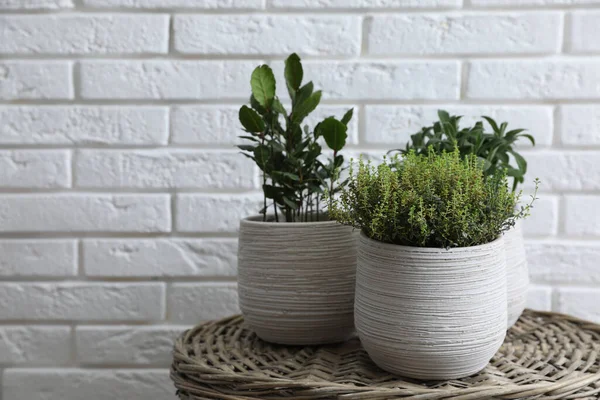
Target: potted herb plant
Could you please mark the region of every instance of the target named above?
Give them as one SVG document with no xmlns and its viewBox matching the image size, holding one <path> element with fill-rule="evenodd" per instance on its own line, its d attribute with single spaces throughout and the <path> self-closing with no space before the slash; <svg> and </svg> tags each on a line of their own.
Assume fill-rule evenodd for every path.
<svg viewBox="0 0 600 400">
<path fill-rule="evenodd" d="M 427 155 L 419 155 L 413 150 L 404 155 L 402 161 L 393 160 L 375 167 L 360 161 L 357 173 L 351 170 L 349 183 L 331 207 L 330 213 L 338 222 L 360 229 L 355 305 L 355 325 L 363 346 L 377 365 L 393 373 L 419 379 L 451 379 L 471 375 L 484 368 L 503 342 L 507 324 L 507 302 L 504 248 L 502 233 L 510 228 L 516 220 L 527 215 L 530 205 L 514 211 L 518 196 L 508 188 L 505 173 L 500 169 L 485 179 L 481 163 L 473 154 L 461 158 L 459 150 L 437 154 L 431 149 Z"/>
<path fill-rule="evenodd" d="M 263 206 L 258 215 L 243 219 L 240 224 L 238 275 L 238 289 L 240 305 L 246 323 L 264 340 L 284 344 L 308 345 L 343 341 L 354 333 L 353 314 L 356 262 L 356 237 L 351 227 L 339 225 L 328 217 L 325 194 L 334 195 L 344 183 L 337 183 L 344 159 L 339 152 L 345 146 L 347 126 L 352 117 L 352 108 L 339 120 L 334 117 L 325 118 L 312 129 L 302 125 L 303 121 L 319 104 L 322 91 L 315 91 L 311 81 L 303 85 L 303 69 L 300 58 L 293 53 L 285 61 L 285 82 L 291 101 L 289 112 L 276 95 L 276 80 L 270 67 L 266 65 L 259 66 L 252 72 L 250 104 L 241 106 L 238 117 L 247 135 L 241 136 L 247 143 L 239 146 L 244 155 L 252 159 L 260 169 L 263 194 Z M 329 147 L 333 156 L 325 161 L 322 156 L 322 142 Z"/>
<path fill-rule="evenodd" d="M 425 128 L 411 136 L 411 140 L 404 149 L 399 151 L 405 154 L 413 149 L 418 154 L 427 154 L 430 147 L 437 153 L 445 151 L 452 151 L 456 145 L 462 156 L 475 155 L 483 162 L 483 168 L 486 176 L 494 175 L 498 170 L 505 170 L 508 176 L 513 178 L 512 189 L 514 193 L 519 184 L 523 183 L 527 170 L 527 162 L 514 148 L 514 144 L 521 138 L 529 140 L 535 146 L 535 139 L 523 129 L 508 130 L 506 122 L 499 124 L 492 118 L 485 116 L 481 117 L 490 125 L 491 132 L 486 132 L 483 121 L 476 122 L 472 127 L 460 128 L 459 123 L 461 116 L 452 116 L 443 110 L 438 110 L 439 121 Z M 529 276 L 521 224 L 517 222 L 512 229 L 505 232 L 504 239 L 507 268 L 508 312 L 508 327 L 513 326 L 521 315 L 526 305 Z"/>
</svg>

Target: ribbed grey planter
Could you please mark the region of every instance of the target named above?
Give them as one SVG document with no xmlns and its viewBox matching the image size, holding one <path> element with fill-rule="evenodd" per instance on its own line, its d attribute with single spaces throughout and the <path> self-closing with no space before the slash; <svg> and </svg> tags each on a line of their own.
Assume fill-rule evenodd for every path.
<svg viewBox="0 0 600 400">
<path fill-rule="evenodd" d="M 354 318 L 353 314 L 356 266 L 357 231 L 332 221 L 292 223 L 262 222 L 262 216 L 243 219 L 240 225 L 238 264 L 238 288 L 240 307 L 247 324 L 261 339 L 279 344 L 306 345 L 340 342 L 349 338 L 354 333 Z"/>
<path fill-rule="evenodd" d="M 520 222 L 517 222 L 514 227 L 504 234 L 505 251 L 506 257 L 507 279 L 508 303 L 508 328 L 512 327 L 516 322 L 524 310 L 526 305 L 529 280 L 529 275 L 523 236 Z"/>
<path fill-rule="evenodd" d="M 507 325 L 506 277 L 503 238 L 488 244 L 465 248 L 442 249 L 401 246 L 374 241 L 361 234 L 358 255 L 355 318 L 357 332 L 365 349 L 376 364 L 387 371 L 415 379 L 442 380 L 464 377 L 478 372 L 484 368 L 503 342 Z"/>
</svg>

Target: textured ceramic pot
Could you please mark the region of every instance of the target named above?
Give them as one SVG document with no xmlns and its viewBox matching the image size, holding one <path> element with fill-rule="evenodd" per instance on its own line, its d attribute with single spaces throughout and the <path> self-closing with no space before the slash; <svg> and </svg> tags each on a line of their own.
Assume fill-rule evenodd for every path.
<svg viewBox="0 0 600 400">
<path fill-rule="evenodd" d="M 338 224 L 334 221 L 288 223 L 262 222 L 262 216 L 243 219 L 240 226 L 238 261 L 238 288 L 240 307 L 247 324 L 261 339 L 279 344 L 307 345 L 340 342 L 349 338 L 354 332 L 354 300 L 356 265 L 356 253 L 358 232 L 349 227 Z"/>
<path fill-rule="evenodd" d="M 375 363 L 383 369 L 402 376 L 426 380 L 444 380 L 469 376 L 483 369 L 502 344 L 506 333 L 507 313 L 505 260 L 503 238 L 484 245 L 464 248 L 444 249 L 401 246 L 374 241 L 361 233 L 358 254 L 355 312 L 356 329 L 364 347 Z"/>
<path fill-rule="evenodd" d="M 524 310 L 526 305 L 529 280 L 529 274 L 523 237 L 520 220 L 515 225 L 515 226 L 504 234 L 505 251 L 506 257 L 507 281 L 508 313 L 508 328 L 512 327 L 516 322 Z"/>
</svg>

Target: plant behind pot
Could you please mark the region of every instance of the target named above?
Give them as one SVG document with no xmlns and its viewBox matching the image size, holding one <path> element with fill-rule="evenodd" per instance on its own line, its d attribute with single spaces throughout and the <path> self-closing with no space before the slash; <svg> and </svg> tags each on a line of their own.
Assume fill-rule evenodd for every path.
<svg viewBox="0 0 600 400">
<path fill-rule="evenodd" d="M 314 91 L 312 81 L 302 85 L 303 69 L 300 59 L 295 53 L 286 58 L 284 72 L 287 90 L 291 99 L 291 108 L 289 113 L 276 95 L 276 81 L 270 66 L 260 65 L 252 72 L 250 106 L 240 107 L 239 119 L 247 134 L 241 137 L 249 143 L 239 146 L 244 155 L 254 160 L 261 172 L 263 195 L 263 207 L 259 216 L 246 218 L 240 224 L 238 275 L 238 287 L 240 306 L 246 322 L 262 339 L 283 344 L 316 344 L 343 341 L 353 333 L 353 309 L 356 262 L 356 236 L 351 229 L 329 220 L 325 208 L 324 194 L 335 194 L 344 183 L 336 184 L 344 159 L 338 152 L 345 146 L 347 125 L 352 117 L 352 108 L 340 120 L 330 116 L 311 128 L 301 123 L 319 104 L 322 91 Z M 332 159 L 322 162 L 322 140 L 333 151 Z"/>
<path fill-rule="evenodd" d="M 492 133 L 486 133 L 483 121 L 476 122 L 472 127 L 460 128 L 459 123 L 462 117 L 449 115 L 445 110 L 438 110 L 439 120 L 431 126 L 425 127 L 411 136 L 411 140 L 403 150 L 393 150 L 405 154 L 412 150 L 417 154 L 427 154 L 430 148 L 438 154 L 444 151 L 451 151 L 457 146 L 462 156 L 475 155 L 483 162 L 483 168 L 485 176 L 492 176 L 499 170 L 505 170 L 508 176 L 513 178 L 512 191 L 516 191 L 518 184 L 523 183 L 527 170 L 527 161 L 512 147 L 521 138 L 527 139 L 535 146 L 535 139 L 523 129 L 508 130 L 506 122 L 499 124 L 492 118 L 486 116 L 482 117 L 492 129 Z M 508 302 L 508 328 L 514 325 L 525 308 L 526 304 L 529 278 L 524 242 L 520 224 L 516 224 L 514 228 L 505 232 L 504 239 L 506 258 Z"/>
<path fill-rule="evenodd" d="M 459 151 L 437 154 L 431 149 L 427 155 L 418 155 L 411 150 L 400 163 L 396 160 L 375 167 L 360 161 L 357 172 L 351 171 L 350 183 L 330 209 L 336 221 L 361 229 L 361 239 L 359 244 L 355 311 L 356 328 L 363 345 L 376 364 L 391 372 L 418 379 L 451 379 L 470 375 L 482 370 L 501 345 L 505 336 L 507 315 L 505 263 L 502 233 L 514 225 L 515 220 L 526 215 L 530 205 L 515 213 L 517 196 L 508 189 L 505 173 L 499 170 L 487 179 L 483 177 L 482 163 L 474 156 L 461 157 Z"/>
</svg>

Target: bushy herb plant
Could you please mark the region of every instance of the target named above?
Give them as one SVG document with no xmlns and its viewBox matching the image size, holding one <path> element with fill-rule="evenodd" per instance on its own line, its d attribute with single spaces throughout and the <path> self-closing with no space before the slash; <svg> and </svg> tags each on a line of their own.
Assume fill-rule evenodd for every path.
<svg viewBox="0 0 600 400">
<path fill-rule="evenodd" d="M 426 155 L 419 154 L 414 150 L 407 151 L 400 163 L 395 158 L 376 167 L 359 160 L 357 172 L 353 164 L 350 169 L 350 182 L 333 203 L 330 212 L 338 222 L 360 229 L 370 238 L 383 242 L 409 246 L 443 248 L 475 246 L 493 241 L 515 224 L 515 220 L 528 216 L 531 203 L 516 211 L 515 207 L 520 195 L 508 190 L 505 171 L 498 170 L 485 178 L 481 163 L 474 154 L 462 157 L 459 149 L 438 154 L 431 148 Z"/>
<path fill-rule="evenodd" d="M 352 117 L 353 109 L 348 110 L 340 121 L 332 116 L 324 119 L 312 129 L 308 126 L 300 127 L 303 121 L 318 105 L 321 99 L 321 91 L 315 91 L 312 81 L 302 85 L 303 69 L 300 58 L 295 54 L 291 54 L 285 61 L 284 73 L 286 85 L 291 101 L 291 109 L 289 113 L 276 95 L 276 81 L 272 69 L 266 65 L 261 65 L 253 71 L 250 82 L 251 88 L 250 107 L 243 105 L 239 111 L 239 119 L 244 129 L 249 135 L 239 136 L 249 143 L 238 146 L 246 156 L 254 160 L 261 172 L 264 198 L 262 211 L 263 218 L 266 222 L 268 209 L 272 206 L 275 221 L 279 222 L 280 218 L 278 210 L 283 214 L 282 220 L 288 222 L 298 222 L 318 220 L 322 218 L 324 192 L 334 194 L 345 184 L 337 180 L 345 158 L 338 152 L 344 147 L 347 136 L 347 125 Z M 333 156 L 325 162 L 321 160 L 322 150 L 320 137 L 333 152 Z"/>
<path fill-rule="evenodd" d="M 482 160 L 484 173 L 489 176 L 493 175 L 499 170 L 505 170 L 508 176 L 513 178 L 512 191 L 516 190 L 518 184 L 523 183 L 527 168 L 527 162 L 513 147 L 516 141 L 522 138 L 528 139 L 535 146 L 535 141 L 532 135 L 525 133 L 524 129 L 507 130 L 508 123 L 504 122 L 500 124 L 490 117 L 485 116 L 481 117 L 489 124 L 492 131 L 486 133 L 483 121 L 476 122 L 474 126 L 461 128 L 459 124 L 461 116 L 454 116 L 443 110 L 438 110 L 438 116 L 439 120 L 431 126 L 425 127 L 411 136 L 411 140 L 404 149 L 391 150 L 405 154 L 412 150 L 419 154 L 427 154 L 430 147 L 437 153 L 454 151 L 455 145 L 459 149 L 461 156 L 474 155 Z M 514 165 L 511 158 L 517 163 Z"/>
</svg>

